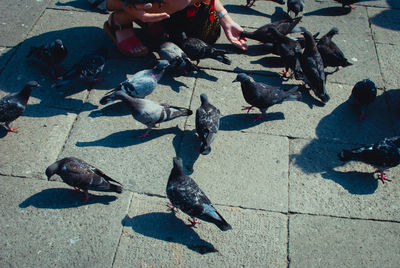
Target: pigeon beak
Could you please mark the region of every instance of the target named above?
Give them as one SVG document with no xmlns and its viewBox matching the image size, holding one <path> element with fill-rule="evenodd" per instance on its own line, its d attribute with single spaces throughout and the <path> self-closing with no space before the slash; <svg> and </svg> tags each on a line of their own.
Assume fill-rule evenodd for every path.
<svg viewBox="0 0 400 268">
<path fill-rule="evenodd" d="M 233 83 L 238 81 L 236 77 L 232 82 Z"/>
</svg>

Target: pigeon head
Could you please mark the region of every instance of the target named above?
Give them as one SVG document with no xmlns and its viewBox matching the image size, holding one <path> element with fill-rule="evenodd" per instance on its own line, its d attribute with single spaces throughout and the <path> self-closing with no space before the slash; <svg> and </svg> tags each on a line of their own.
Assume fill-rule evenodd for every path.
<svg viewBox="0 0 400 268">
<path fill-rule="evenodd" d="M 250 81 L 250 77 L 247 75 L 243 73 L 239 73 L 236 78 L 236 79 L 231 82 L 235 82 L 240 81 L 238 82 Z"/>
<path fill-rule="evenodd" d="M 60 162 L 58 161 L 54 163 L 47 168 L 45 172 L 48 180 L 50 180 L 51 177 L 58 172 Z"/>
<path fill-rule="evenodd" d="M 334 35 L 338 34 L 339 31 L 337 27 L 333 27 L 327 34 L 327 35 L 332 37 Z"/>
<path fill-rule="evenodd" d="M 208 103 L 208 96 L 204 93 L 203 92 L 200 96 L 201 103 L 203 104 Z"/>
<path fill-rule="evenodd" d="M 38 88 L 42 86 L 37 82 L 35 81 L 30 81 L 26 83 L 25 87 L 28 87 L 32 89 L 34 88 Z"/>
<path fill-rule="evenodd" d="M 56 39 L 54 42 L 54 46 L 57 48 L 63 49 L 64 47 L 63 43 L 61 39 Z"/>
<path fill-rule="evenodd" d="M 160 60 L 157 65 L 153 68 L 155 70 L 153 71 L 160 72 L 164 70 L 170 65 L 168 61 L 169 60 Z"/>
</svg>

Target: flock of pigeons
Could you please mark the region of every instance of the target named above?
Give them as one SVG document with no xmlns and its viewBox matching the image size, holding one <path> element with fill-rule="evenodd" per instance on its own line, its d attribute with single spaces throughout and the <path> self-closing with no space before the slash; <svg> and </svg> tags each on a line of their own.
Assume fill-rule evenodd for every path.
<svg viewBox="0 0 400 268">
<path fill-rule="evenodd" d="M 140 137 L 144 139 L 155 125 L 178 117 L 191 115 L 192 111 L 186 108 L 157 103 L 145 98 L 155 90 L 158 82 L 166 71 L 175 76 L 186 75 L 191 72 L 199 70 L 197 66 L 201 59 L 211 58 L 230 65 L 231 61 L 227 56 L 225 51 L 217 49 L 194 37 L 188 37 L 182 32 L 182 39 L 179 45 L 167 40 L 160 46 L 158 63 L 151 69 L 141 70 L 109 92 L 99 101 L 102 105 L 119 100 L 127 106 L 136 120 L 146 125 L 147 129 Z M 330 99 L 325 87 L 325 67 L 330 66 L 341 68 L 351 65 L 336 44 L 332 41 L 332 37 L 339 32 L 335 27 L 321 38 L 317 39 L 318 34 L 313 35 L 304 28 L 296 25 L 301 21 L 301 17 L 295 17 L 274 22 L 263 26 L 253 32 L 242 32 L 242 38 L 255 39 L 269 46 L 274 54 L 279 55 L 285 68 L 282 74 L 285 78 L 290 77 L 303 81 L 324 104 Z M 182 160 L 178 157 L 173 157 L 173 165 L 166 188 L 171 210 L 178 208 L 190 216 L 193 225 L 198 222 L 196 218 L 213 223 L 224 232 L 232 228 L 215 209 L 210 201 L 194 180 L 183 173 Z M 106 62 L 105 53 L 103 49 L 85 56 L 69 70 L 62 72 L 61 63 L 67 55 L 67 49 L 61 40 L 57 39 L 52 43 L 32 48 L 27 56 L 39 62 L 47 67 L 51 76 L 58 79 L 54 86 L 58 87 L 70 82 L 75 76 L 87 81 L 91 86 L 102 79 L 98 77 L 102 71 Z M 122 192 L 122 185 L 100 170 L 80 159 L 73 157 L 68 157 L 55 162 L 46 169 L 46 174 L 49 180 L 55 174 L 59 175 L 65 183 L 72 186 L 78 191 L 83 190 L 85 196 L 83 200 L 87 201 L 89 197 L 88 190 Z M 262 112 L 255 120 L 261 119 L 269 107 L 283 102 L 299 100 L 302 96 L 298 85 L 286 90 L 263 83 L 253 81 L 249 75 L 240 72 L 234 81 L 240 82 L 244 99 L 250 106 L 242 108 L 248 112 L 255 107 Z M 340 152 L 338 156 L 341 161 L 359 160 L 378 167 L 379 177 L 382 181 L 389 181 L 383 170 L 400 164 L 400 137 L 384 138 L 374 144 Z M 206 94 L 200 94 L 201 105 L 196 111 L 196 129 L 200 142 L 200 153 L 207 156 L 211 151 L 211 144 L 218 133 L 221 112 L 210 103 Z M 9 124 L 22 114 L 27 104 L 32 90 L 40 86 L 36 81 L 29 81 L 20 92 L 9 94 L 0 100 L 0 122 L 4 122 L 8 131 L 16 132 L 16 128 L 11 128 Z M 352 103 L 360 108 L 360 119 L 364 120 L 366 106 L 375 100 L 377 93 L 375 85 L 372 81 L 366 79 L 355 84 L 351 95 Z M 288 0 L 288 10 L 296 15 L 303 11 L 304 2 L 299 0 L 301 10 L 289 9 L 289 3 L 293 4 L 294 0 Z M 304 37 L 292 38 L 286 34 L 300 32 Z M 249 7 L 255 1 L 248 1 Z M 340 1 L 346 4 L 352 1 Z"/>
</svg>

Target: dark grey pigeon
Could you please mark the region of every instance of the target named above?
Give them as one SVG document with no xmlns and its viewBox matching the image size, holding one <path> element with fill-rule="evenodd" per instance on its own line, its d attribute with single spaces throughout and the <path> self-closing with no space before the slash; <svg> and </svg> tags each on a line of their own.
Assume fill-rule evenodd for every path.
<svg viewBox="0 0 400 268">
<path fill-rule="evenodd" d="M 361 0 L 333 0 L 335 1 L 342 4 L 342 7 L 345 8 L 347 6 L 352 9 L 356 8 L 355 7 L 351 5 L 358 2 Z"/>
<path fill-rule="evenodd" d="M 90 86 L 91 89 L 95 83 L 101 81 L 103 78 L 98 77 L 103 70 L 106 62 L 107 48 L 102 48 L 94 52 L 86 55 L 82 57 L 80 61 L 74 65 L 71 69 L 67 71 L 58 78 L 59 80 L 54 86 L 61 86 L 70 83 L 72 79 L 80 78 L 86 81 Z"/>
<path fill-rule="evenodd" d="M 301 13 L 302 13 L 305 6 L 304 0 L 288 0 L 287 3 L 287 12 L 289 15 L 289 17 L 291 13 L 294 13 L 296 18 L 300 12 Z"/>
<path fill-rule="evenodd" d="M 251 7 L 255 5 L 253 4 L 257 1 L 255 0 L 246 0 L 246 5 L 243 6 L 247 7 Z M 270 1 L 283 5 L 285 4 L 285 1 L 283 0 L 267 0 L 265 1 Z"/>
<path fill-rule="evenodd" d="M 59 175 L 65 183 L 73 187 L 78 191 L 83 190 L 85 197 L 82 201 L 87 201 L 89 197 L 88 190 L 122 193 L 122 184 L 108 176 L 100 170 L 80 159 L 73 157 L 67 157 L 55 162 L 49 166 L 46 170 L 46 175 L 49 180 L 55 174 Z"/>
<path fill-rule="evenodd" d="M 199 137 L 201 141 L 200 150 L 200 154 L 206 155 L 211 152 L 211 144 L 215 138 L 219 128 L 220 120 L 221 115 L 219 110 L 209 102 L 206 94 L 201 94 L 200 97 L 201 101 L 201 105 L 196 111 L 196 130 Z"/>
<path fill-rule="evenodd" d="M 284 35 L 279 32 L 275 27 L 270 27 L 269 31 L 272 35 L 274 47 L 279 55 L 280 55 L 286 69 L 281 73 L 285 77 L 287 77 L 287 73 L 291 70 L 297 80 L 303 80 L 304 78 L 300 64 L 300 60 L 302 49 L 300 43 L 295 40 Z"/>
<path fill-rule="evenodd" d="M 375 172 L 381 173 L 377 176 L 381 179 L 382 183 L 385 181 L 391 181 L 386 177 L 385 172 L 386 169 L 397 166 L 400 162 L 400 136 L 395 136 L 397 137 L 385 138 L 377 142 L 377 143 L 348 150 L 344 149 L 338 155 L 339 160 L 344 161 L 352 161 L 350 160 L 360 161 L 372 165 L 378 169 Z"/>
<path fill-rule="evenodd" d="M 191 110 L 186 108 L 171 106 L 167 104 L 159 104 L 150 100 L 146 99 L 134 98 L 128 95 L 123 91 L 116 91 L 115 94 L 116 98 L 120 99 L 130 110 L 134 118 L 138 121 L 146 125 L 149 128 L 139 137 L 143 138 L 147 136 L 150 131 L 152 127 L 159 123 L 172 120 L 178 117 L 184 116 L 188 116 L 192 114 Z"/>
<path fill-rule="evenodd" d="M 151 4 L 155 3 L 158 3 L 158 7 L 160 8 L 162 4 L 163 0 L 122 0 L 122 2 L 124 6 L 140 4 L 153 3 Z"/>
<path fill-rule="evenodd" d="M 162 44 L 158 53 L 161 60 L 167 60 L 171 66 L 167 69 L 172 73 L 177 76 L 182 75 L 186 75 L 191 72 L 199 70 L 190 60 L 184 51 L 178 46 L 174 43 L 167 41 Z"/>
<path fill-rule="evenodd" d="M 209 222 L 214 223 L 220 230 L 225 231 L 232 229 L 231 225 L 229 225 L 213 206 L 210 200 L 193 179 L 183 173 L 182 160 L 178 157 L 173 157 L 173 167 L 170 174 L 167 185 L 166 190 L 167 195 L 173 207 L 171 207 L 180 209 L 185 213 L 189 215 L 192 219 L 189 219 L 193 226 L 197 223 L 196 218 Z"/>
<path fill-rule="evenodd" d="M 68 51 L 61 39 L 57 39 L 49 44 L 42 45 L 38 47 L 32 46 L 27 56 L 25 57 L 33 59 L 39 62 L 48 68 L 52 77 L 56 78 L 59 73 L 63 68 L 59 64 L 64 60 L 68 53 Z"/>
<path fill-rule="evenodd" d="M 104 105 L 108 103 L 112 102 L 117 99 L 115 93 L 119 91 L 122 91 L 132 97 L 139 98 L 143 98 L 148 95 L 152 93 L 156 87 L 158 82 L 162 77 L 166 69 L 169 65 L 169 62 L 166 60 L 160 60 L 154 68 L 150 69 L 146 69 L 138 72 L 120 84 L 114 89 L 106 93 L 104 97 L 100 100 L 100 104 Z"/>
<path fill-rule="evenodd" d="M 353 88 L 352 91 L 350 98 L 351 98 L 351 103 L 356 106 L 360 109 L 360 119 L 363 120 L 365 119 L 365 115 L 366 107 L 374 101 L 375 101 L 377 94 L 377 90 L 375 85 L 374 82 L 368 79 L 364 79 L 364 80 L 357 82 Z"/>
<path fill-rule="evenodd" d="M 8 125 L 15 120 L 20 116 L 21 116 L 25 109 L 29 99 L 32 89 L 40 87 L 40 85 L 35 81 L 29 81 L 20 92 L 16 93 L 12 93 L 0 99 L 0 122 L 4 122 L 6 126 L 7 131 L 14 132 L 19 128 L 12 128 Z"/>
<path fill-rule="evenodd" d="M 335 43 L 331 40 L 334 35 L 338 33 L 338 28 L 334 27 L 318 41 L 317 46 L 319 53 L 320 53 L 325 67 L 331 66 L 332 67 L 337 67 L 336 71 L 337 70 L 352 65 L 345 57 L 343 53 Z"/>
<path fill-rule="evenodd" d="M 243 73 L 239 73 L 233 82 L 239 81 L 241 85 L 242 92 L 245 99 L 251 106 L 245 107 L 241 110 L 246 110 L 249 112 L 253 107 L 257 107 L 262 113 L 261 115 L 256 118 L 255 120 L 262 119 L 268 108 L 276 104 L 280 104 L 284 101 L 298 100 L 301 99 L 301 94 L 298 90 L 298 86 L 296 86 L 287 91 L 282 90 L 278 87 L 273 87 L 263 83 L 257 82 L 253 82 L 249 76 Z"/>
<path fill-rule="evenodd" d="M 251 39 L 256 40 L 262 43 L 273 43 L 274 40 L 271 33 L 269 29 L 273 27 L 277 29 L 281 34 L 286 35 L 289 33 L 296 32 L 300 32 L 305 30 L 304 28 L 295 26 L 301 21 L 301 17 L 297 18 L 291 19 L 291 18 L 273 22 L 265 25 L 252 32 L 244 31 L 241 32 L 240 37 L 243 38 L 247 38 Z"/>
<path fill-rule="evenodd" d="M 322 58 L 317 48 L 316 43 L 311 33 L 306 30 L 303 34 L 305 41 L 305 48 L 301 57 L 300 58 L 301 67 L 304 75 L 304 81 L 313 91 L 318 98 L 324 103 L 328 102 L 330 98 L 326 90 L 325 83 L 326 85 L 326 79 L 323 62 Z"/>
<path fill-rule="evenodd" d="M 182 34 L 182 38 L 183 40 L 181 46 L 182 50 L 186 53 L 191 60 L 197 61 L 197 66 L 201 59 L 211 58 L 223 63 L 229 65 L 231 64 L 231 60 L 225 55 L 228 51 L 213 48 L 212 46 L 197 38 L 191 37 L 187 37 L 183 31 Z"/>
</svg>

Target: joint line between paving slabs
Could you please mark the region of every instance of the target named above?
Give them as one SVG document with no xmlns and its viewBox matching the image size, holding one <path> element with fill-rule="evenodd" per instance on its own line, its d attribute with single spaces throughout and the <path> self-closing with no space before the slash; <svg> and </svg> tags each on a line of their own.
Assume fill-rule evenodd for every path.
<svg viewBox="0 0 400 268">
<path fill-rule="evenodd" d="M 121 226 L 121 230 L 119 239 L 115 251 L 111 265 L 111 268 L 113 267 L 116 259 L 117 251 L 118 253 L 118 248 L 119 248 L 122 236 L 123 230 L 123 228 L 125 227 Z M 126 216 L 129 212 L 132 202 L 133 198 L 134 198 L 134 195 L 131 191 L 131 195 L 127 209 L 125 214 Z"/>
<path fill-rule="evenodd" d="M 288 143 L 288 154 L 287 152 L 288 158 L 288 183 L 287 190 L 288 188 L 287 206 L 288 210 L 287 211 L 287 245 L 286 243 L 287 249 L 286 253 L 287 255 L 287 267 L 291 266 L 290 265 L 290 261 L 289 250 L 290 243 L 289 241 L 290 237 L 289 220 L 290 214 L 289 216 L 290 200 L 290 164 L 291 166 L 290 157 L 291 139 L 292 138 L 287 137 Z"/>
</svg>

